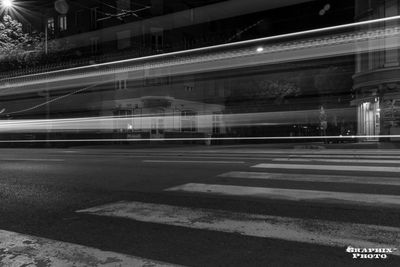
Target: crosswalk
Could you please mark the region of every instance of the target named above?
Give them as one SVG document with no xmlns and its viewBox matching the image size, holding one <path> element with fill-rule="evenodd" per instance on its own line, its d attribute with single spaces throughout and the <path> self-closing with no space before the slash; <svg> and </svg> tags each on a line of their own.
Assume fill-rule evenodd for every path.
<svg viewBox="0 0 400 267">
<path fill-rule="evenodd" d="M 373 189 L 377 186 L 393 189 L 400 186 L 400 153 L 375 154 L 371 153 L 353 154 L 347 152 L 345 156 L 322 154 L 294 153 L 286 156 L 282 153 L 272 153 L 265 157 L 259 156 L 256 163 L 244 166 L 242 161 L 237 165 L 228 165 L 232 170 L 217 175 L 202 183 L 196 182 L 185 183 L 165 188 L 164 192 L 178 196 L 183 194 L 199 198 L 207 197 L 252 198 L 277 201 L 283 201 L 302 204 L 315 203 L 322 206 L 333 204 L 337 206 L 356 209 L 368 207 L 372 210 L 387 209 L 400 210 L 400 194 L 389 192 L 362 192 L 363 188 Z M 102 216 L 127 219 L 141 222 L 181 227 L 206 231 L 215 231 L 237 235 L 281 240 L 333 247 L 343 248 L 343 257 L 347 257 L 344 250 L 348 247 L 367 248 L 393 248 L 394 252 L 388 257 L 400 257 L 400 224 L 395 226 L 313 218 L 304 218 L 237 211 L 135 201 L 121 201 L 77 210 L 76 213 L 92 216 Z M 79 250 L 98 258 L 101 266 L 115 266 L 111 264 L 107 265 L 107 257 L 119 260 L 119 266 L 174 266 L 169 263 L 164 263 L 111 252 L 102 252 L 96 249 L 80 246 Z M 21 245 L 24 241 L 34 239 L 33 243 L 48 247 L 36 247 L 42 254 L 47 252 L 55 258 L 61 254 L 53 249 L 67 251 L 76 249 L 73 244 L 59 243 L 55 241 L 19 235 L 15 233 L 0 231 L 0 241 L 5 236 L 16 239 Z M 0 251 L 7 248 L 7 243 L 1 242 Z M 348 184 L 353 188 L 362 187 L 361 190 L 349 190 Z M 187 163 L 201 163 L 200 159 L 195 161 L 187 160 Z M 320 189 L 314 184 L 325 185 L 324 189 Z M 279 182 L 274 187 L 270 184 L 274 182 Z M 338 190 L 341 186 L 347 190 Z M 282 182 L 288 186 L 282 187 Z M 295 188 L 301 183 L 301 188 Z M 210 159 L 202 163 L 209 163 Z"/>
<path fill-rule="evenodd" d="M 196 193 L 220 195 L 230 196 L 267 198 L 270 199 L 296 201 L 312 201 L 320 203 L 328 203 L 356 204 L 369 206 L 392 207 L 400 208 L 400 196 L 394 195 L 384 195 L 370 194 L 354 193 L 338 192 L 297 189 L 281 189 L 277 188 L 255 187 L 245 186 L 204 184 L 194 183 L 190 183 L 184 185 L 167 189 L 168 191 Z"/>
<path fill-rule="evenodd" d="M 317 243 L 321 245 L 338 246 L 351 245 L 357 247 L 376 247 L 379 245 L 388 247 L 392 246 L 391 242 L 400 239 L 400 228 L 344 223 L 332 223 L 328 221 L 310 219 L 306 225 L 302 219 L 256 214 L 251 214 L 209 209 L 196 209 L 167 205 L 136 202 L 119 202 L 78 211 L 78 212 L 92 214 L 100 216 L 109 216 L 125 218 L 145 222 L 164 224 L 191 228 L 225 232 L 264 238 L 274 238 L 300 242 Z M 354 229 L 362 229 L 362 236 L 358 231 L 354 233 Z"/>
<path fill-rule="evenodd" d="M 376 155 L 368 154 L 354 155 L 347 153 L 342 159 L 337 155 L 320 155 L 294 154 L 284 158 L 282 154 L 277 154 L 273 157 L 268 159 L 268 163 L 260 163 L 250 166 L 248 171 L 233 171 L 221 174 L 216 177 L 224 177 L 224 184 L 218 183 L 189 183 L 167 188 L 165 192 L 193 194 L 197 197 L 208 196 L 247 197 L 310 203 L 362 206 L 380 208 L 400 208 L 400 195 L 329 191 L 252 186 L 252 182 L 262 180 L 294 182 L 344 184 L 356 184 L 373 187 L 377 185 L 390 186 L 400 186 L 400 178 L 396 177 L 400 170 L 400 155 L 392 153 L 385 155 Z M 229 211 L 204 209 L 138 202 L 121 202 L 85 209 L 78 212 L 101 216 L 121 217 L 139 221 L 178 226 L 197 229 L 217 231 L 267 238 L 274 238 L 292 241 L 340 247 L 400 247 L 400 227 L 390 227 L 382 225 L 377 225 L 285 217 L 256 214 L 237 213 Z M 303 171 L 323 171 L 323 174 L 307 174 Z M 342 175 L 325 174 L 332 171 L 347 172 Z M 237 180 L 247 179 L 246 185 L 238 185 Z M 284 173 L 288 170 L 293 170 L 297 173 Z M 374 176 L 361 175 L 372 172 Z M 385 173 L 392 177 L 380 176 Z M 393 255 L 400 256 L 397 250 Z"/>
</svg>

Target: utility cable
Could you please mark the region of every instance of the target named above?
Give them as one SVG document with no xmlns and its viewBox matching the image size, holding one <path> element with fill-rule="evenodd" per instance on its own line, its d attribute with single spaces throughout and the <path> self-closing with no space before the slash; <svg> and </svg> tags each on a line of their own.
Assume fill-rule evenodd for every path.
<svg viewBox="0 0 400 267">
<path fill-rule="evenodd" d="M 99 83 L 97 84 L 91 85 L 86 87 L 72 92 L 65 95 L 63 95 L 47 101 L 31 107 L 29 108 L 24 109 L 6 113 L 0 115 L 4 116 L 7 116 L 25 112 L 33 110 L 49 104 L 62 99 L 70 96 L 81 92 L 92 88 L 97 86 L 98 85 L 102 84 L 103 83 Z"/>
</svg>

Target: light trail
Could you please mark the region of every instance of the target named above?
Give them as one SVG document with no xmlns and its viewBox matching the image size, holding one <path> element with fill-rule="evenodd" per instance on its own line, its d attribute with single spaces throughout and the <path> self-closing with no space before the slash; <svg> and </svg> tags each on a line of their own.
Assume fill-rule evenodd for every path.
<svg viewBox="0 0 400 267">
<path fill-rule="evenodd" d="M 380 138 L 400 138 L 400 135 L 365 135 L 343 136 L 336 136 L 302 136 L 262 137 L 211 137 L 189 138 L 122 138 L 105 138 L 71 139 L 34 139 L 30 140 L 16 139 L 17 140 L 10 139 L 4 140 L 6 139 L 0 140 L 0 143 L 41 143 L 46 142 L 57 143 L 68 142 L 66 143 L 75 142 L 141 142 L 157 142 L 180 141 L 216 141 L 220 140 L 222 141 L 247 140 L 251 140 L 255 141 L 260 140 L 266 140 L 264 141 L 273 140 L 285 141 L 294 140 L 298 141 L 301 140 L 322 140 L 327 139 L 342 140 L 357 139 Z"/>
<path fill-rule="evenodd" d="M 18 78 L 29 77 L 46 74 L 51 74 L 64 72 L 72 70 L 79 70 L 91 68 L 95 68 L 103 66 L 109 66 L 114 64 L 125 63 L 140 61 L 150 59 L 156 59 L 165 57 L 189 54 L 223 48 L 233 48 L 237 46 L 244 45 L 249 45 L 256 44 L 260 42 L 270 41 L 274 40 L 307 35 L 309 34 L 320 33 L 357 27 L 365 25 L 378 24 L 384 22 L 388 22 L 398 20 L 400 20 L 400 15 L 390 17 L 370 20 L 334 26 L 321 28 L 310 30 L 302 31 L 291 33 L 272 36 L 249 40 L 226 44 L 205 47 L 186 50 L 167 53 L 136 58 L 122 60 L 110 62 L 94 64 L 89 66 L 84 66 L 41 73 L 27 75 L 18 77 Z"/>
<path fill-rule="evenodd" d="M 262 53 L 256 50 L 261 46 L 243 48 L 235 51 L 217 52 L 201 55 L 189 55 L 181 58 L 173 57 L 147 63 L 146 58 L 137 58 L 131 60 L 143 60 L 136 63 L 132 62 L 126 65 L 121 65 L 117 62 L 106 64 L 114 64 L 112 68 L 94 68 L 90 66 L 82 67 L 87 69 L 86 71 L 75 69 L 61 70 L 58 76 L 55 72 L 43 73 L 36 77 L 22 76 L 0 80 L 0 95 L 9 95 L 41 91 L 44 84 L 52 84 L 50 90 L 64 89 L 68 87 L 75 87 L 100 81 L 111 84 L 115 81 L 116 75 L 124 73 L 129 75 L 129 81 L 158 77 L 182 75 L 215 71 L 222 71 L 237 68 L 244 68 L 262 65 L 268 65 L 324 58 L 345 56 L 359 53 L 398 48 L 397 38 L 400 33 L 400 28 L 396 27 L 364 32 L 358 32 L 308 40 L 300 40 L 270 45 L 264 45 Z"/>
<path fill-rule="evenodd" d="M 305 36 L 310 34 L 321 33 L 332 31 L 348 29 L 365 25 L 371 25 L 398 20 L 400 19 L 400 16 L 395 16 L 391 17 L 365 21 L 341 25 L 322 28 L 279 35 L 244 41 L 233 43 L 212 46 L 193 49 L 155 55 L 137 58 L 133 58 L 110 62 L 94 64 L 89 66 L 84 66 L 52 71 L 26 75 L 22 75 L 17 77 L 1 79 L 0 81 L 5 81 L 9 82 L 20 79 L 29 78 L 34 78 L 38 76 L 58 74 L 72 72 L 80 70 L 84 72 L 86 70 L 98 70 L 99 67 L 113 67 L 112 71 L 116 72 L 116 65 L 127 63 L 135 63 L 140 62 L 145 63 L 150 60 L 159 59 L 164 59 L 170 63 L 176 61 L 177 56 L 192 56 L 199 52 L 219 52 L 213 56 L 207 55 L 207 60 L 217 60 L 224 56 L 225 53 L 218 51 L 218 49 L 239 48 L 242 46 L 247 45 L 249 50 L 253 54 L 261 54 L 270 53 L 269 49 L 265 49 L 261 52 L 257 50 L 261 47 L 263 42 L 273 41 L 288 38 Z M 358 41 L 356 34 L 361 32 L 359 31 L 349 35 L 353 41 Z M 146 67 L 155 67 L 154 62 L 153 64 L 140 66 L 135 66 L 142 69 Z M 368 31 L 366 35 L 367 36 L 373 35 L 374 31 Z M 5 86 L 0 84 L 0 88 L 7 89 L 10 85 Z M 361 52 L 364 50 L 358 48 L 353 50 L 356 52 Z M 282 47 L 282 51 L 288 50 L 288 47 Z M 313 43 L 320 41 L 318 40 L 309 40 Z M 233 56 L 231 54 L 236 51 L 230 51 L 229 56 Z M 293 47 L 293 49 L 298 49 L 299 47 Z M 272 51 L 275 52 L 280 51 L 278 50 L 280 49 Z M 45 78 L 49 81 L 49 77 Z M 200 57 L 198 55 L 194 57 Z"/>
<path fill-rule="evenodd" d="M 6 120 L 0 120 L 0 132 L 21 132 L 25 131 L 30 132 L 47 131 L 50 129 L 53 131 L 63 131 L 72 130 L 76 131 L 85 130 L 107 130 L 111 131 L 118 130 L 125 130 L 148 131 L 153 129 L 153 121 L 163 121 L 163 126 L 158 129 L 172 132 L 182 128 L 182 116 L 179 114 L 167 113 L 163 116 L 159 114 L 147 114 L 124 116 L 87 117 L 79 118 L 54 119 Z M 300 111 L 262 112 L 254 113 L 220 114 L 218 116 L 221 122 L 220 127 L 272 126 L 298 124 L 318 124 L 319 110 L 302 110 Z M 212 129 L 213 114 L 207 114 L 203 115 L 196 115 L 191 120 L 201 132 L 207 132 L 207 129 Z M 333 114 L 345 118 L 349 121 L 355 118 L 355 110 L 351 108 L 345 109 L 328 109 L 329 114 Z"/>
<path fill-rule="evenodd" d="M 126 131 L 128 124 L 134 131 L 130 134 L 135 134 L 135 131 L 151 130 L 151 120 L 163 120 L 169 123 L 180 123 L 181 117 L 168 114 L 162 116 L 155 114 L 142 114 L 141 116 L 113 117 L 115 116 L 91 118 L 72 118 L 52 120 L 0 120 L 0 133 L 21 132 L 33 132 L 80 131 L 107 130 L 111 131 L 122 129 Z M 269 37 L 229 44 L 220 45 L 139 58 L 129 59 L 55 71 L 29 75 L 8 79 L 8 81 L 16 79 L 38 77 L 38 75 L 46 75 L 47 82 L 52 82 L 51 74 L 67 73 L 71 71 L 94 70 L 100 67 L 119 65 L 117 64 L 139 62 L 154 59 L 167 59 L 147 66 L 156 69 L 164 64 L 174 66 L 176 57 L 180 55 L 189 55 L 194 53 L 208 51 L 212 52 L 222 48 L 236 48 L 242 45 L 248 45 L 259 44 L 255 47 L 250 46 L 243 55 L 265 54 L 299 49 L 302 44 L 305 48 L 308 45 L 294 42 L 289 45 L 285 44 L 279 48 L 260 46 L 260 42 L 303 36 L 311 34 L 328 32 L 366 25 L 398 20 L 400 16 L 391 17 L 354 23 Z M 263 112 L 259 113 L 225 114 L 221 115 L 221 120 L 225 127 L 270 126 L 297 124 L 318 124 L 318 110 L 307 111 Z M 295 137 L 237 137 L 218 138 L 218 140 L 247 140 L 302 139 L 339 138 L 349 138 L 349 136 L 332 136 L 328 137 L 312 136 L 299 136 Z M 98 83 L 65 95 L 25 109 L 11 112 L 2 115 L 10 115 L 30 111 L 100 84 Z M 197 127 L 201 129 L 210 129 L 209 123 L 212 119 L 212 115 L 199 115 L 195 117 L 198 122 Z M 219 52 L 205 56 L 198 62 L 205 61 L 210 62 L 216 59 L 226 59 L 232 57 L 232 53 L 223 53 Z M 163 141 L 167 139 L 162 139 L 86 139 L 81 141 L 114 141 L 118 140 L 127 141 Z M 366 36 L 373 32 L 377 37 L 396 34 L 397 28 L 365 32 Z M 187 63 L 193 63 L 191 58 L 201 58 L 197 54 L 185 60 L 180 60 L 179 64 L 186 69 L 192 66 Z M 351 35 L 343 35 L 347 42 L 355 41 L 364 38 L 356 35 L 360 32 L 356 32 Z M 348 51 L 339 51 L 344 53 L 359 52 L 365 48 L 358 48 L 353 44 Z M 172 141 L 191 140 L 211 140 L 208 138 L 196 138 L 192 139 L 182 138 L 168 139 Z M 0 88 L 10 90 L 14 85 L 0 83 Z M 298 52 L 307 58 L 311 56 L 311 50 L 308 54 L 301 50 Z M 145 65 L 131 66 L 142 72 Z M 167 131 L 173 131 L 177 129 L 169 126 L 161 129 Z M 36 81 L 26 81 L 25 85 L 31 85 L 36 82 L 40 83 L 37 78 Z M 79 75 L 88 78 L 89 74 L 82 71 Z M 107 69 L 106 71 L 116 74 L 117 69 Z M 133 72 L 130 68 L 123 68 L 122 72 Z M 178 67 L 177 73 L 173 73 L 172 69 L 168 69 L 174 76 L 181 71 Z M 329 52 L 337 55 L 338 51 L 334 51 L 331 47 Z M 352 138 L 369 138 L 365 136 L 352 136 Z M 76 78 L 79 76 L 70 75 L 68 79 Z M 99 76 L 105 74 L 100 71 L 95 75 Z M 310 44 L 316 45 L 314 40 L 309 40 Z M 280 57 L 276 57 L 280 60 L 291 60 Z M 144 78 L 143 73 L 137 78 Z M 348 108 L 343 113 L 350 113 Z M 383 137 L 375 135 L 371 138 Z M 320 43 L 321 47 L 328 44 Z M 60 77 L 54 80 L 60 81 Z M 396 137 L 390 135 L 386 137 Z M 70 86 L 65 84 L 62 86 Z"/>
</svg>

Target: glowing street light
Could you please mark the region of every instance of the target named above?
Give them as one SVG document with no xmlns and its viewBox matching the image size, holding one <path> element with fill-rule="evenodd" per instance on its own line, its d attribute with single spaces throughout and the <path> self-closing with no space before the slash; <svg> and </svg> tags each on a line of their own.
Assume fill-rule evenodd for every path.
<svg viewBox="0 0 400 267">
<path fill-rule="evenodd" d="M 2 6 L 7 9 L 12 8 L 14 5 L 12 0 L 2 0 L 1 2 L 1 6 Z"/>
</svg>

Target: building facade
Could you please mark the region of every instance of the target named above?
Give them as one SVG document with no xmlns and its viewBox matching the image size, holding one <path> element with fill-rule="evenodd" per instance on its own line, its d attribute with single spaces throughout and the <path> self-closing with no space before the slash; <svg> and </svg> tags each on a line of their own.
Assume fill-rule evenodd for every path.
<svg viewBox="0 0 400 267">
<path fill-rule="evenodd" d="M 373 41 L 370 42 L 368 51 L 360 53 L 356 56 L 356 72 L 354 76 L 354 88 L 356 95 L 356 100 L 352 103 L 357 107 L 358 117 L 358 135 L 371 136 L 366 139 L 376 139 L 374 135 L 398 135 L 400 132 L 400 84 L 399 74 L 400 68 L 399 62 L 400 58 L 400 51 L 398 46 L 399 38 L 397 34 L 392 38 L 387 38 L 377 43 Z M 399 15 L 400 6 L 400 2 L 396 0 L 386 0 L 384 1 L 372 0 L 365 1 L 359 0 L 356 3 L 356 17 L 357 21 L 361 21 L 392 17 Z M 381 30 L 398 32 L 398 20 L 378 24 Z M 374 27 L 367 30 L 374 31 Z M 397 138 L 389 138 L 393 140 Z"/>
</svg>

